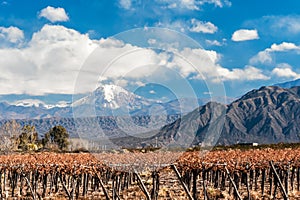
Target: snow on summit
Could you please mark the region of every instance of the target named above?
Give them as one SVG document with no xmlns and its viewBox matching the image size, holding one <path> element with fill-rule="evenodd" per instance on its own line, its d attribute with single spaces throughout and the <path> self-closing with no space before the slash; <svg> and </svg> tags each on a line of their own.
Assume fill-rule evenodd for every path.
<svg viewBox="0 0 300 200">
<path fill-rule="evenodd" d="M 116 94 L 117 95 L 121 93 L 124 93 L 128 95 L 128 91 L 127 91 L 124 89 L 118 86 L 114 85 L 104 85 L 103 87 L 104 95 L 104 99 L 108 102 L 112 102 L 110 101 L 114 100 Z"/>
</svg>

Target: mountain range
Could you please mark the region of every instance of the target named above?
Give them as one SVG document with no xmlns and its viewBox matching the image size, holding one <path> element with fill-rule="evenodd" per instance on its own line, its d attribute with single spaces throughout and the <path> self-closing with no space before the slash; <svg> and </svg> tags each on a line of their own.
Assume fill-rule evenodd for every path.
<svg viewBox="0 0 300 200">
<path fill-rule="evenodd" d="M 33 99 L 29 99 L 15 102 L 14 104 L 3 102 L 0 103 L 0 126 L 6 122 L 13 119 L 22 125 L 27 124 L 33 124 L 41 136 L 54 126 L 59 124 L 65 126 L 70 133 L 72 137 L 78 137 L 78 132 L 85 132 L 94 133 L 104 130 L 106 134 L 112 137 L 116 137 L 124 135 L 116 123 L 124 122 L 134 124 L 131 126 L 137 126 L 138 130 L 144 126 L 152 126 L 157 125 L 159 130 L 162 126 L 170 123 L 176 120 L 182 115 L 189 113 L 197 107 L 206 103 L 211 100 L 209 98 L 203 99 L 184 98 L 172 100 L 168 102 L 162 102 L 145 98 L 128 91 L 121 87 L 114 85 L 104 85 L 99 87 L 94 91 L 87 95 L 76 100 L 72 103 L 66 103 L 54 105 L 47 105 L 42 101 Z M 230 98 L 222 98 L 220 97 L 215 99 L 224 102 L 233 100 Z M 77 130 L 79 126 L 81 130 Z M 95 124 L 100 125 L 95 127 Z"/>
<path fill-rule="evenodd" d="M 161 146 L 169 146 L 173 144 L 187 146 L 201 144 L 208 145 L 225 145 L 241 143 L 261 143 L 265 144 L 282 142 L 289 143 L 300 142 L 300 87 L 296 86 L 289 89 L 276 86 L 269 86 L 253 90 L 247 93 L 240 98 L 227 105 L 214 102 L 210 102 L 196 109 L 188 114 L 161 128 L 156 134 L 151 137 L 144 139 L 129 137 L 114 141 L 119 145 L 126 141 L 132 145 L 138 145 L 138 143 L 157 144 Z"/>
<path fill-rule="evenodd" d="M 276 86 L 270 86 L 268 87 L 263 87 L 257 90 L 252 90 L 237 100 L 228 105 L 224 105 L 217 103 L 210 103 L 198 108 L 192 112 L 161 129 L 160 133 L 158 135 L 161 137 L 167 135 L 172 131 L 172 138 L 176 138 L 178 131 L 175 131 L 183 125 L 185 130 L 189 130 L 193 124 L 192 121 L 196 121 L 198 126 L 196 132 L 195 130 L 193 144 L 202 142 L 204 137 L 219 137 L 211 139 L 216 141 L 216 143 L 221 144 L 252 143 L 250 142 L 263 143 L 294 142 L 300 142 L 300 87 L 296 86 L 289 89 L 283 88 Z M 212 112 L 216 112 L 221 109 L 226 112 L 224 115 L 218 114 L 222 118 L 215 120 L 211 120 Z M 212 131 L 207 131 L 210 125 L 215 126 L 218 122 L 221 127 L 220 134 L 217 134 Z M 181 126 L 174 126 L 180 122 L 181 122 Z"/>
<path fill-rule="evenodd" d="M 199 99 L 193 98 L 185 98 L 172 100 L 168 102 L 163 102 L 142 97 L 124 89 L 124 88 L 114 85 L 104 85 L 99 87 L 94 91 L 87 95 L 76 100 L 72 103 L 65 102 L 54 105 L 48 105 L 40 100 L 30 99 L 20 100 L 13 103 L 0 102 L 0 120 L 17 119 L 35 119 L 58 118 L 64 118 L 102 116 L 120 116 L 129 115 L 140 116 L 157 114 L 155 115 L 172 115 L 185 114 L 192 111 L 197 107 L 203 105 L 211 100 L 210 98 L 203 98 Z M 224 97 L 216 97 L 215 100 L 222 102 L 228 102 L 233 101 L 234 98 Z"/>
<path fill-rule="evenodd" d="M 59 124 L 65 126 L 73 137 L 83 136 L 89 139 L 94 139 L 104 136 L 110 138 L 113 143 L 119 146 L 139 146 L 143 143 L 149 145 L 170 146 L 174 145 L 186 146 L 205 143 L 210 145 L 219 144 L 225 145 L 230 144 L 255 142 L 260 143 L 300 142 L 300 87 L 285 88 L 277 86 L 266 86 L 251 91 L 239 98 L 228 104 L 213 102 L 205 102 L 205 100 L 194 100 L 188 99 L 176 100 L 165 103 L 143 98 L 117 86 L 108 85 L 98 88 L 90 94 L 76 101 L 72 105 L 48 108 L 44 106 L 30 106 L 10 105 L 6 103 L 0 103 L 0 110 L 1 116 L 0 125 L 14 117 L 21 124 L 34 124 L 41 135 L 46 132 L 52 127 Z M 192 100 L 201 106 L 194 108 L 188 106 Z M 183 107 L 186 112 L 181 112 Z"/>
</svg>

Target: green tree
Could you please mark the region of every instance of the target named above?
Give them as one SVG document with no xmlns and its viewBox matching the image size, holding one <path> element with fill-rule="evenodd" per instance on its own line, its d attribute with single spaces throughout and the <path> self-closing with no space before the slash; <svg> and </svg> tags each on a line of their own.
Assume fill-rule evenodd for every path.
<svg viewBox="0 0 300 200">
<path fill-rule="evenodd" d="M 61 150 L 66 150 L 68 147 L 69 143 L 68 138 L 69 140 L 69 134 L 65 128 L 63 126 L 59 125 L 57 126 L 53 126 L 55 127 L 51 128 L 49 132 L 45 134 L 45 136 L 42 142 L 45 147 L 49 146 L 47 147 L 53 148 L 53 145 L 57 145 L 57 147 Z"/>
<path fill-rule="evenodd" d="M 22 133 L 20 134 L 18 140 L 19 138 L 19 143 L 18 148 L 26 151 L 29 150 L 37 150 L 37 146 L 38 134 L 36 131 L 35 126 L 28 125 L 24 125 L 22 129 Z"/>
</svg>

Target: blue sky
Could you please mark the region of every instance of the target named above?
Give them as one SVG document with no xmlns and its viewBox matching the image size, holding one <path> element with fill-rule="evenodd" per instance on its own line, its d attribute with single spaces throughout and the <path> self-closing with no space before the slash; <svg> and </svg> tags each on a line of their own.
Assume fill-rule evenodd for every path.
<svg viewBox="0 0 300 200">
<path fill-rule="evenodd" d="M 203 73 L 208 73 L 207 77 L 214 85 L 217 75 L 221 82 L 215 83 L 220 87 L 224 85 L 226 94 L 232 97 L 239 96 L 254 88 L 300 78 L 299 54 L 300 50 L 300 2 L 293 0 L 279 1 L 253 0 L 249 1 L 233 0 L 122 0 L 115 1 L 109 0 L 78 0 L 74 1 L 68 0 L 21 0 L 0 0 L 0 66 L 1 70 L 0 79 L 1 88 L 0 94 L 24 94 L 31 95 L 60 94 L 74 94 L 78 73 L 85 61 L 98 45 L 103 49 L 113 49 L 114 53 L 133 49 L 136 44 L 129 44 L 125 40 L 122 44 L 107 38 L 122 32 L 136 28 L 154 27 L 165 28 L 177 31 L 198 42 L 208 54 L 212 57 L 213 63 L 207 65 Z M 120 74 L 112 74 L 103 78 L 104 82 L 113 83 L 117 80 L 120 85 L 130 90 L 142 87 L 149 90 L 149 97 L 163 98 L 164 93 L 157 87 L 157 92 L 151 83 L 147 89 L 147 80 L 144 75 L 138 77 L 129 75 L 122 78 Z M 180 72 L 194 89 L 197 96 L 206 97 L 210 93 L 201 79 L 192 72 L 186 70 L 183 66 L 177 67 L 171 62 L 167 64 Z M 177 51 L 191 61 L 202 53 L 188 46 L 186 51 Z M 156 52 L 153 59 L 162 61 L 165 56 Z M 175 80 L 166 84 L 181 84 Z M 153 82 L 162 78 L 153 76 Z M 179 96 L 185 96 L 183 88 Z M 152 71 L 161 75 L 162 72 Z M 144 91 L 140 93 L 146 96 Z M 215 93 L 215 96 L 223 95 Z M 148 72 L 139 71 L 143 74 Z"/>
</svg>

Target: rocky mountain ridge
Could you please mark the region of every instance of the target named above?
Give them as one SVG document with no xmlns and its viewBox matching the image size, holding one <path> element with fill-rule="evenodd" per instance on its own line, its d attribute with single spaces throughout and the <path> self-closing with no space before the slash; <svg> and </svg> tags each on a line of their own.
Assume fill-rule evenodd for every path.
<svg viewBox="0 0 300 200">
<path fill-rule="evenodd" d="M 295 87 L 288 89 L 282 88 L 275 86 L 270 86 L 268 87 L 263 87 L 257 90 L 252 90 L 237 100 L 228 105 L 224 105 L 216 103 L 210 103 L 203 106 L 188 114 L 182 118 L 177 120 L 173 123 L 165 127 L 160 131 L 159 136 L 168 135 L 172 132 L 172 138 L 176 138 L 176 134 L 178 134 L 179 126 L 173 126 L 180 122 L 181 126 L 185 126 L 187 131 L 192 124 L 189 122 L 198 121 L 198 127 L 194 134 L 193 144 L 202 142 L 204 137 L 211 137 L 219 144 L 252 143 L 250 142 L 265 143 L 292 142 L 300 142 L 300 87 Z M 223 126 L 219 134 L 208 132 L 207 129 L 210 125 L 214 126 L 214 124 L 217 120 L 213 121 L 211 120 L 212 112 L 214 111 L 213 107 L 221 107 L 226 110 L 224 115 L 218 114 L 223 118 L 218 120 L 224 120 Z M 209 104 L 214 105 L 209 108 Z M 218 136 L 218 138 L 213 138 L 213 137 Z M 210 136 L 206 134 L 212 134 Z"/>
</svg>

